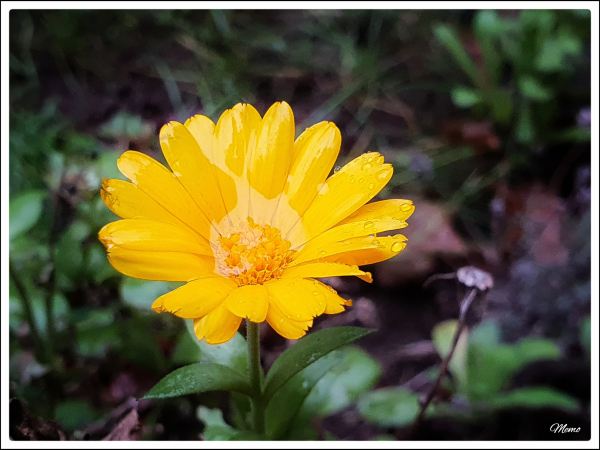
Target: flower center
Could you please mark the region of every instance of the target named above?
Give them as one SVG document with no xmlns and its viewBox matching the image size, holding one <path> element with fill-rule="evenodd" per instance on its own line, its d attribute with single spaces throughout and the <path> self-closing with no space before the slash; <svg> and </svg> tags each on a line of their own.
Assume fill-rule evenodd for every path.
<svg viewBox="0 0 600 450">
<path fill-rule="evenodd" d="M 291 243 L 281 237 L 281 231 L 268 225 L 262 226 L 256 224 L 252 218 L 248 218 L 247 223 L 242 223 L 227 236 L 223 235 L 218 238 L 218 245 L 215 252 L 217 261 L 220 269 L 223 274 L 235 280 L 239 285 L 262 284 L 271 279 L 281 276 L 285 265 L 292 261 L 295 251 L 290 249 Z"/>
</svg>

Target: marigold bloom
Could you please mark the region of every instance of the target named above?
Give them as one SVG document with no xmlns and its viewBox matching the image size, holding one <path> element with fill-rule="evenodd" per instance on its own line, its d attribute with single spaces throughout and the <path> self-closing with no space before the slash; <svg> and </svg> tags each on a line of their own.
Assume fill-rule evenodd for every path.
<svg viewBox="0 0 600 450">
<path fill-rule="evenodd" d="M 128 276 L 147 280 L 184 281 L 185 285 L 158 298 L 151 307 L 158 312 L 168 311 L 182 318 L 193 319 L 197 337 L 213 344 L 225 342 L 235 334 L 243 317 L 257 323 L 266 320 L 282 337 L 297 339 L 304 335 L 317 315 L 341 313 L 351 303 L 314 278 L 355 275 L 370 283 L 371 275 L 357 267 L 391 258 L 405 247 L 406 238 L 401 235 L 378 237 L 377 233 L 403 228 L 414 209 L 411 201 L 395 199 L 367 204 L 391 178 L 393 170 L 378 153 L 367 153 L 352 161 L 328 178 L 339 152 L 341 141 L 340 131 L 333 123 L 321 122 L 307 129 L 296 139 L 293 113 L 289 105 L 282 101 L 273 105 L 263 117 L 249 104 L 239 104 L 223 113 L 216 125 L 207 117 L 198 115 L 183 123 L 171 122 L 160 130 L 160 144 L 171 171 L 145 154 L 127 150 L 118 161 L 118 168 L 131 181 L 103 180 L 102 197 L 107 206 L 123 219 L 106 225 L 98 235 L 108 250 L 109 261 L 115 269 Z"/>
</svg>

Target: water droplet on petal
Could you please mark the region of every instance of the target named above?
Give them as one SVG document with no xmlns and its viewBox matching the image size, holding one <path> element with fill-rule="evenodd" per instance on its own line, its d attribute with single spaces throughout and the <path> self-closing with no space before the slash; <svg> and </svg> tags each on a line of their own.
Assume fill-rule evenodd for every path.
<svg viewBox="0 0 600 450">
<path fill-rule="evenodd" d="M 400 207 L 402 211 L 408 211 L 410 210 L 412 206 L 411 205 L 407 203 L 407 204 L 400 205 L 402 206 Z"/>
<path fill-rule="evenodd" d="M 372 188 L 373 190 L 375 186 L 374 183 L 370 183 L 368 187 L 368 188 L 372 190 Z"/>
<path fill-rule="evenodd" d="M 366 172 L 367 171 L 371 168 L 371 164 L 370 163 L 366 163 L 361 166 L 362 170 Z"/>
<path fill-rule="evenodd" d="M 299 319 L 300 321 L 301 316 L 299 313 L 297 316 L 298 321 Z"/>
<path fill-rule="evenodd" d="M 397 242 L 391 246 L 391 251 L 394 252 L 400 252 L 404 247 L 403 243 Z"/>
<path fill-rule="evenodd" d="M 315 290 L 315 291 L 312 292 L 312 294 L 316 296 L 319 295 L 319 292 Z"/>
<path fill-rule="evenodd" d="M 358 270 L 358 266 L 356 265 L 352 265 L 351 268 L 355 270 Z"/>
<path fill-rule="evenodd" d="M 354 183 L 355 182 L 355 178 L 354 175 L 351 175 L 350 178 L 350 183 Z"/>
<path fill-rule="evenodd" d="M 380 245 L 380 241 L 376 239 L 375 238 L 372 243 L 377 246 Z"/>
<path fill-rule="evenodd" d="M 368 163 L 370 163 L 374 160 L 372 159 L 374 158 L 370 157 L 367 159 Z"/>
<path fill-rule="evenodd" d="M 375 224 L 371 221 L 368 221 L 364 223 L 364 228 L 372 228 L 374 225 Z"/>
<path fill-rule="evenodd" d="M 321 257 L 325 255 L 326 253 L 326 251 L 322 251 L 319 253 L 319 257 L 320 255 Z"/>
<path fill-rule="evenodd" d="M 339 171 L 341 168 L 341 166 L 336 166 L 334 169 L 334 173 L 340 172 Z"/>
<path fill-rule="evenodd" d="M 280 319 L 280 323 L 283 323 L 284 321 L 284 319 Z"/>
<path fill-rule="evenodd" d="M 244 302 L 243 299 L 241 299 L 237 301 L 239 302 L 237 303 L 241 303 L 240 304 Z"/>
<path fill-rule="evenodd" d="M 359 181 L 361 184 L 364 180 L 364 178 L 360 178 Z"/>
</svg>

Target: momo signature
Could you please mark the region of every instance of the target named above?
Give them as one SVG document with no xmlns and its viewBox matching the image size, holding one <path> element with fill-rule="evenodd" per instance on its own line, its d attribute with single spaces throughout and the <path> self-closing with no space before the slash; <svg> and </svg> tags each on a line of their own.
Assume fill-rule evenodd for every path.
<svg viewBox="0 0 600 450">
<path fill-rule="evenodd" d="M 555 423 L 550 427 L 550 431 L 554 433 L 576 433 L 580 431 L 580 427 L 568 427 L 568 424 L 563 424 Z"/>
</svg>

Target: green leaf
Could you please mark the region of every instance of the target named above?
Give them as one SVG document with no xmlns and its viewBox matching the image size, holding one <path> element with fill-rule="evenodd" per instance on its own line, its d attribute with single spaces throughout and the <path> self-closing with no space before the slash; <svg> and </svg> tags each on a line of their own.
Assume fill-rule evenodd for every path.
<svg viewBox="0 0 600 450">
<path fill-rule="evenodd" d="M 383 388 L 371 392 L 362 397 L 358 404 L 358 410 L 362 417 L 369 422 L 376 424 L 382 427 L 403 427 L 413 422 L 419 413 L 420 408 L 417 394 L 403 388 Z"/>
<path fill-rule="evenodd" d="M 298 415 L 309 418 L 317 415 L 324 417 L 339 411 L 345 408 L 370 389 L 377 383 L 381 375 L 381 369 L 380 364 L 357 346 L 349 346 L 331 353 L 340 355 L 340 361 L 319 380 L 304 402 Z"/>
<path fill-rule="evenodd" d="M 201 405 L 197 410 L 197 416 L 205 425 L 203 433 L 204 439 L 210 441 L 227 441 L 234 437 L 239 432 L 224 421 L 222 412 L 219 408 L 211 409 Z"/>
<path fill-rule="evenodd" d="M 556 344 L 548 339 L 530 338 L 524 338 L 521 341 L 514 345 L 515 357 L 519 361 L 520 366 L 524 366 L 532 362 L 539 360 L 556 360 L 560 358 L 561 351 Z"/>
<path fill-rule="evenodd" d="M 32 190 L 23 193 L 12 199 L 9 204 L 9 239 L 11 240 L 17 236 L 24 233 L 33 227 L 37 222 L 41 216 L 43 209 L 43 201 L 46 195 L 43 191 Z"/>
<path fill-rule="evenodd" d="M 149 311 L 151 306 L 156 299 L 170 290 L 168 283 L 163 281 L 146 281 L 128 277 L 123 279 L 121 286 L 121 295 L 124 303 L 131 307 Z"/>
<path fill-rule="evenodd" d="M 78 400 L 69 400 L 59 404 L 56 408 L 54 415 L 54 419 L 58 422 L 68 431 L 72 431 L 83 428 L 88 424 L 98 418 L 98 414 L 91 405 L 84 401 Z"/>
<path fill-rule="evenodd" d="M 179 365 L 186 365 L 196 363 L 201 361 L 201 353 L 200 349 L 196 343 L 197 339 L 190 335 L 186 330 L 181 333 L 171 359 L 172 364 Z"/>
<path fill-rule="evenodd" d="M 490 104 L 494 118 L 501 124 L 507 124 L 511 119 L 513 112 L 513 102 L 509 94 L 500 89 L 495 89 L 485 94 Z"/>
<path fill-rule="evenodd" d="M 473 89 L 471 89 L 464 87 L 460 86 L 452 89 L 451 93 L 452 99 L 454 104 L 460 107 L 466 108 L 471 107 L 481 102 L 481 98 L 479 92 Z"/>
<path fill-rule="evenodd" d="M 236 371 L 228 367 L 219 364 L 209 363 L 197 363 L 177 369 L 169 374 L 156 384 L 144 397 L 144 399 L 150 399 L 155 398 L 159 399 L 180 396 L 189 394 L 221 390 L 239 392 L 248 395 L 252 395 L 252 389 L 247 380 Z"/>
<path fill-rule="evenodd" d="M 479 86 L 480 84 L 478 70 L 475 64 L 463 46 L 456 32 L 450 27 L 444 24 L 439 24 L 434 29 L 434 33 L 439 41 L 448 49 L 462 70 L 468 75 L 475 86 Z"/>
<path fill-rule="evenodd" d="M 306 367 L 291 378 L 275 393 L 268 404 L 265 414 L 266 422 L 266 434 L 269 439 L 274 440 L 280 439 L 284 437 L 287 429 L 293 422 L 295 423 L 294 417 L 315 385 L 335 363 L 339 361 L 341 355 L 334 352 L 314 363 Z"/>
<path fill-rule="evenodd" d="M 576 411 L 579 407 L 578 403 L 573 397 L 558 391 L 549 388 L 541 387 L 529 387 L 515 390 L 492 397 L 489 401 L 490 406 L 497 408 L 512 408 L 516 407 L 523 408 L 539 408 L 550 407 L 572 411 Z"/>
<path fill-rule="evenodd" d="M 458 387 L 461 392 L 467 389 L 467 333 L 463 330 L 457 344 L 453 355 L 449 365 L 449 369 L 456 378 L 458 382 Z M 433 342 L 441 358 L 445 358 L 451 350 L 453 339 L 459 322 L 455 320 L 447 320 L 436 325 L 432 333 L 433 337 Z"/>
<path fill-rule="evenodd" d="M 267 402 L 276 391 L 294 375 L 304 368 L 313 363 L 325 355 L 338 348 L 351 343 L 371 333 L 376 330 L 353 327 L 336 327 L 319 331 L 305 337 L 300 340 L 292 347 L 286 350 L 275 362 L 269 371 L 265 381 L 265 386 L 264 397 Z"/>
<path fill-rule="evenodd" d="M 534 128 L 531 116 L 530 106 L 525 102 L 524 102 L 520 109 L 520 112 L 517 125 L 516 137 L 519 142 L 525 144 L 530 144 L 534 139 Z"/>
<path fill-rule="evenodd" d="M 552 99 L 552 92 L 540 84 L 538 80 L 531 76 L 524 76 L 519 79 L 519 87 L 522 94 L 526 97 L 530 99 L 535 101 L 539 101 L 543 102 Z"/>
<path fill-rule="evenodd" d="M 216 345 L 207 344 L 205 340 L 199 341 L 197 338 L 193 329 L 193 320 L 186 320 L 186 326 L 190 335 L 199 348 L 201 353 L 201 362 L 210 362 L 220 364 L 231 368 L 239 372 L 245 376 L 248 374 L 248 351 L 246 341 L 239 332 L 234 335 L 232 339 L 224 343 Z"/>
</svg>

